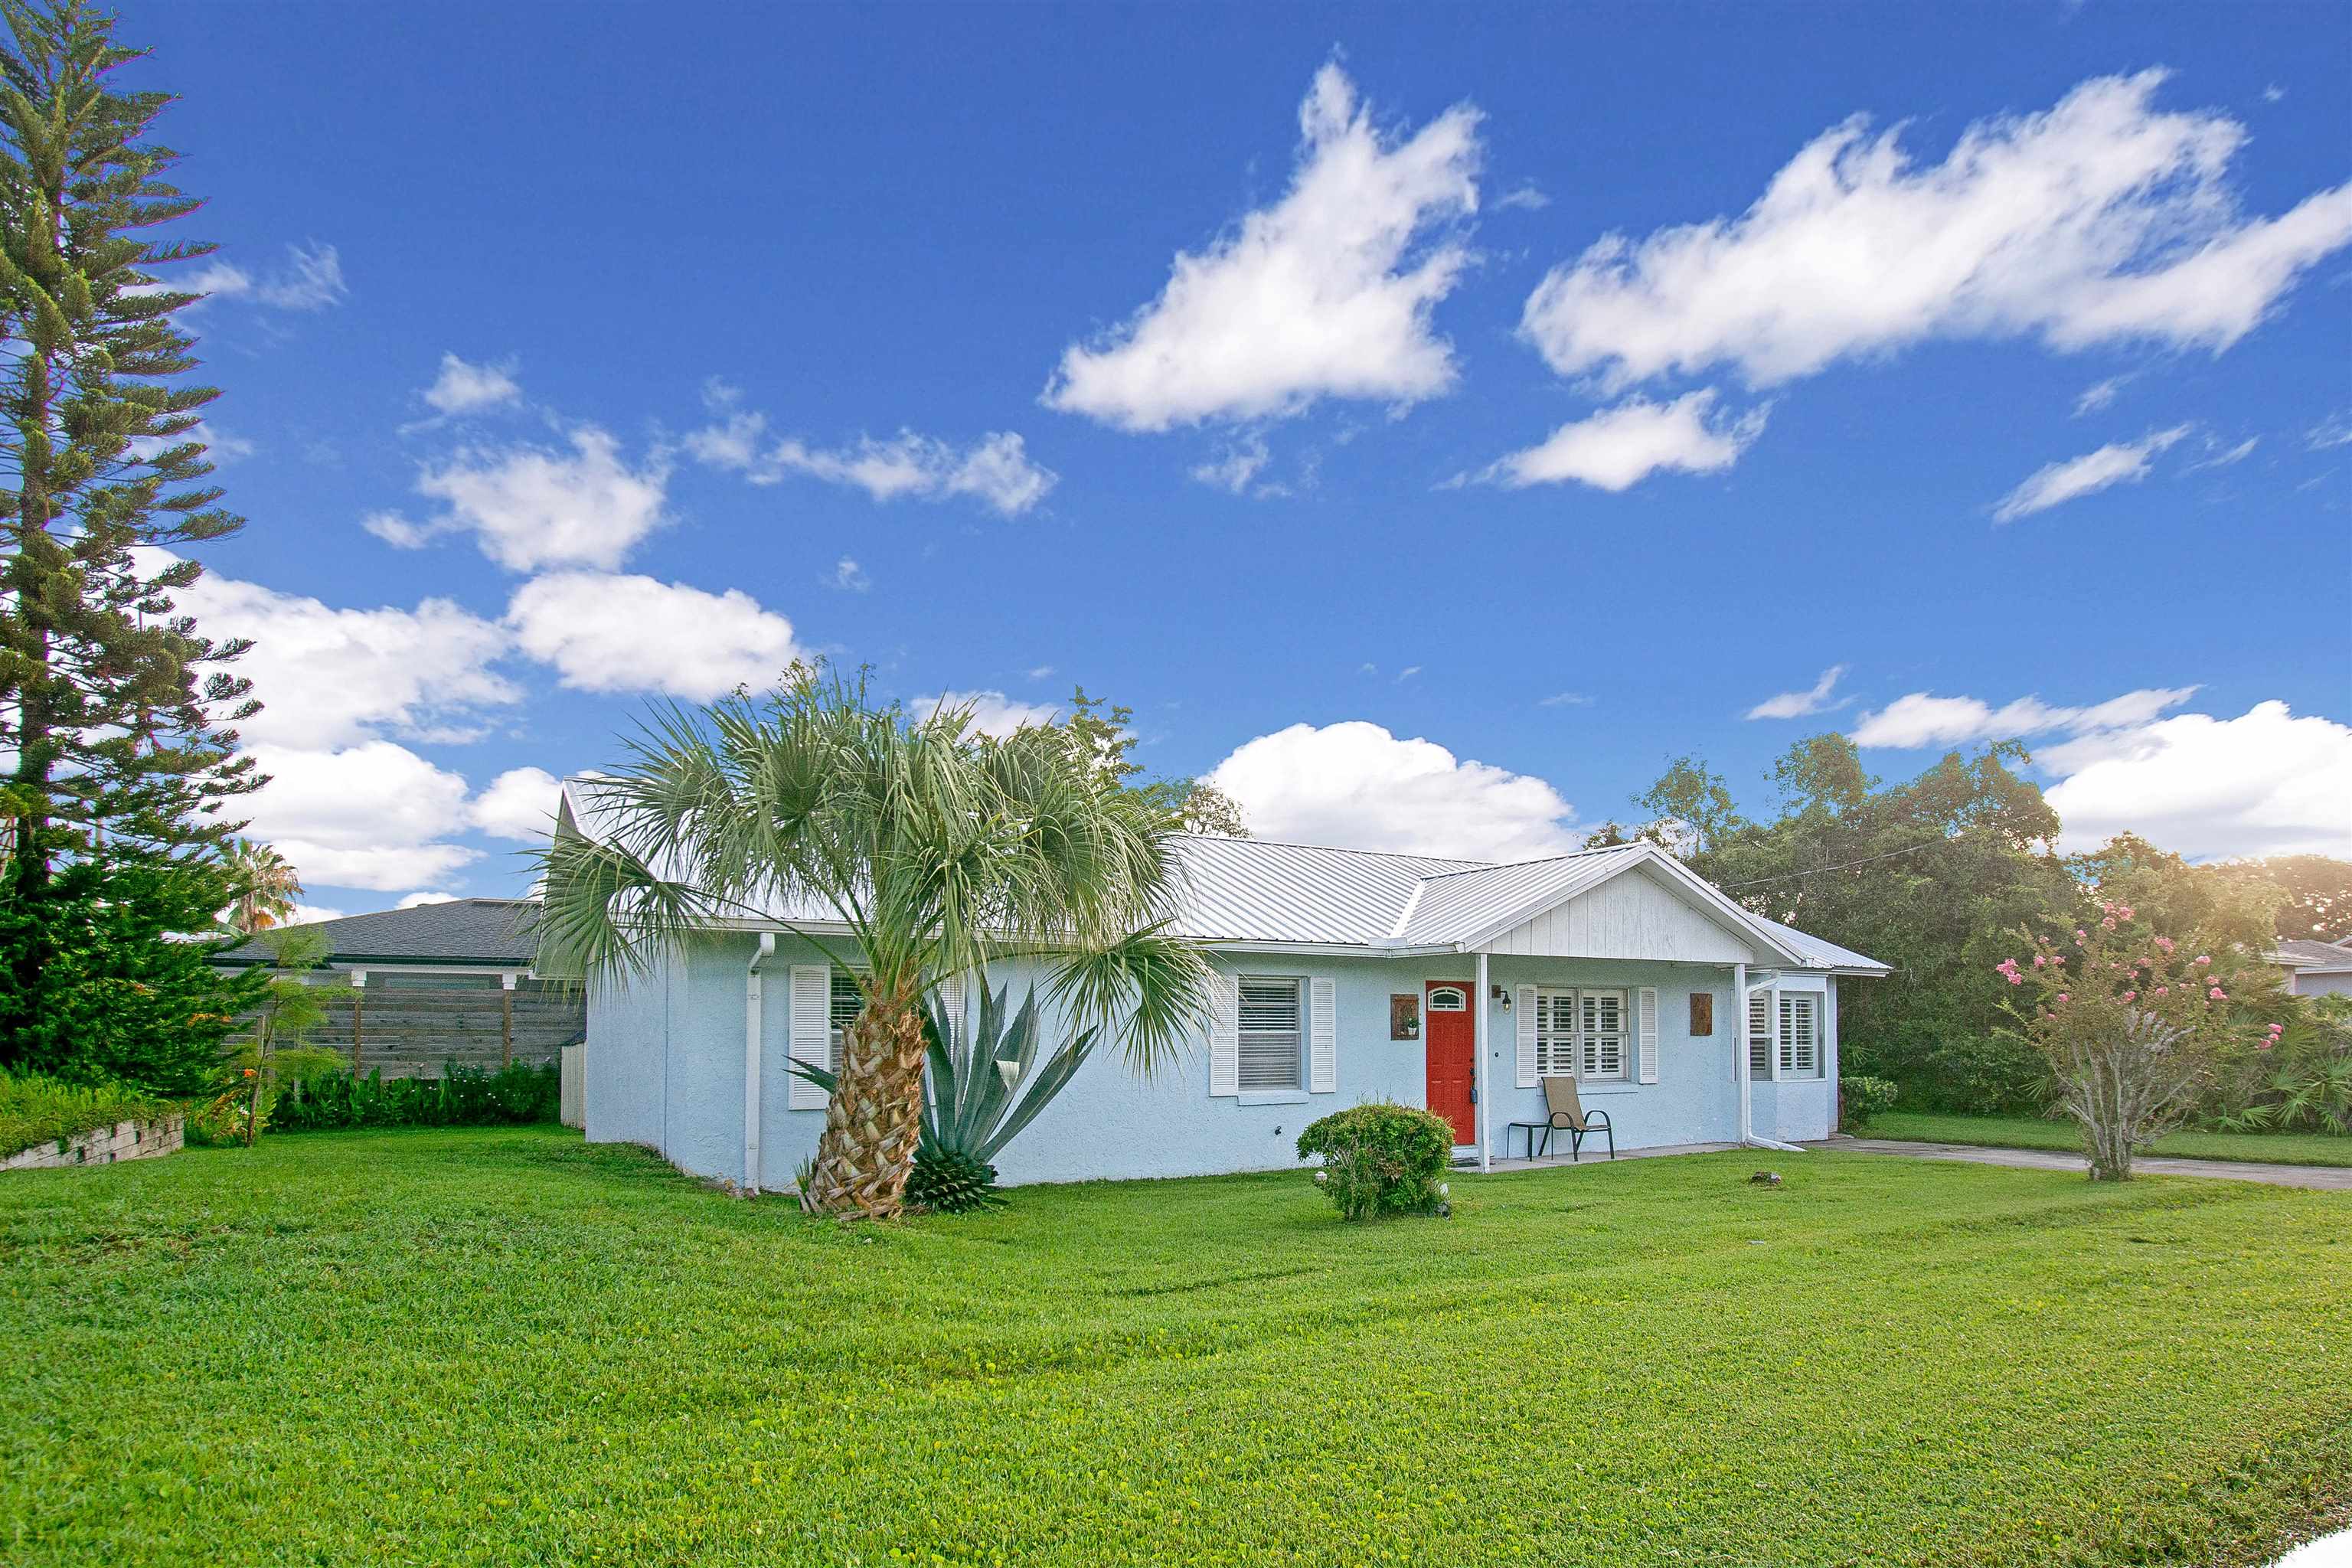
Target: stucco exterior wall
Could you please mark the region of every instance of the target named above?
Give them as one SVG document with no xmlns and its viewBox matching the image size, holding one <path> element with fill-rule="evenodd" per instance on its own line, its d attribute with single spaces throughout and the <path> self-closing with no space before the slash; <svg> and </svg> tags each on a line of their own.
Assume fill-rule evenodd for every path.
<svg viewBox="0 0 2352 1568">
<path fill-rule="evenodd" d="M 2310 973 L 2293 974 L 2290 979 L 2290 994 L 2305 996 L 2326 994 L 2352 994 L 2352 973 Z"/>
<path fill-rule="evenodd" d="M 1424 1042 L 1389 1040 L 1389 995 L 1421 992 L 1429 979 L 1472 980 L 1475 958 L 1361 959 L 1265 954 L 1219 958 L 1230 972 L 1332 980 L 1338 1036 L 1337 1089 L 1211 1097 L 1204 1040 L 1149 1079 L 1135 1073 L 1113 1045 L 1100 1048 L 1058 1098 L 996 1160 L 1007 1184 L 1184 1175 L 1296 1168 L 1295 1140 L 1307 1122 L 1346 1106 L 1374 1100 L 1425 1104 Z M 755 938 L 715 937 L 629 984 L 592 990 L 584 1100 L 589 1140 L 646 1143 L 688 1173 L 743 1184 L 744 984 Z M 1490 983 L 1659 988 L 1659 1083 L 1586 1084 L 1585 1103 L 1610 1111 L 1621 1149 L 1738 1138 L 1733 980 L 1727 966 L 1498 956 L 1490 960 Z M 824 1112 L 790 1107 L 790 964 L 824 962 L 815 944 L 783 936 L 764 969 L 761 1085 L 761 1188 L 782 1191 L 814 1151 Z M 1757 1131 L 1787 1140 L 1826 1136 L 1835 1110 L 1834 984 L 1811 976 L 1809 984 L 1832 987 L 1822 1079 L 1753 1085 L 1751 1105 Z M 1494 1153 L 1506 1153 L 1505 1123 L 1543 1118 L 1541 1090 L 1517 1087 L 1514 1017 L 1490 995 L 1487 1075 Z M 1715 1033 L 1689 1036 L 1689 994 L 1696 989 L 1714 994 Z M 1024 966 L 1003 965 L 990 976 L 1017 1002 L 1035 976 Z M 1048 1045 L 1065 1037 L 1061 1019 L 1048 1016 Z"/>
</svg>

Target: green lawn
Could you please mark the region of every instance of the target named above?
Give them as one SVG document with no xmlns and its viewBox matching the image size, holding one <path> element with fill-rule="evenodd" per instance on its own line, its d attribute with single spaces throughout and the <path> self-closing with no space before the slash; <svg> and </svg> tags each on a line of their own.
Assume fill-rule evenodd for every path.
<svg viewBox="0 0 2352 1568">
<path fill-rule="evenodd" d="M 1872 1122 L 1863 1136 L 2001 1147 L 2080 1150 L 2081 1143 L 2073 1122 L 2027 1117 L 1997 1117 L 1895 1111 L 1883 1114 Z M 2352 1137 L 2315 1133 L 2179 1131 L 2162 1138 L 2150 1152 L 2178 1157 L 2352 1167 Z"/>
<path fill-rule="evenodd" d="M 1749 1186 L 1753 1153 L 1627 1162 L 1454 1181 L 1455 1218 L 1342 1226 L 1300 1174 L 1023 1190 L 1002 1215 L 845 1228 L 711 1194 L 643 1154 L 539 1129 L 293 1136 L 131 1165 L 0 1177 L 0 1300 L 13 1343 L 0 1397 L 0 1562 L 32 1563 L 1272 1563 L 2078 1564 L 2248 1562 L 2352 1499 L 2352 1197 L 2224 1182 L 2095 1185 L 2054 1173 L 1824 1153 L 1785 1158 L 1780 1190 Z"/>
</svg>

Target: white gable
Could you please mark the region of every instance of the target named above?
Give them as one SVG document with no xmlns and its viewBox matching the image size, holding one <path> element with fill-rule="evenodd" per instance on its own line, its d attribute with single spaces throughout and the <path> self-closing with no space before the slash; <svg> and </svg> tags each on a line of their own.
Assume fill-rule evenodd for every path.
<svg viewBox="0 0 2352 1568">
<path fill-rule="evenodd" d="M 1731 929 L 1644 865 L 1615 877 L 1524 921 L 1487 943 L 1488 952 L 1508 954 L 1727 963 L 1773 962 L 1760 944 Z"/>
</svg>

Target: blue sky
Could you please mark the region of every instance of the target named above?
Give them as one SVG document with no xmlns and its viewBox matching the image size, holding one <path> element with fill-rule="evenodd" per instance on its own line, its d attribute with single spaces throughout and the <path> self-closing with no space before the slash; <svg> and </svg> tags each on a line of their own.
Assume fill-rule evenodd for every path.
<svg viewBox="0 0 2352 1568">
<path fill-rule="evenodd" d="M 218 253 L 194 324 L 224 397 L 212 420 L 232 501 L 251 520 L 190 600 L 207 626 L 259 637 L 257 829 L 289 850 L 318 907 L 355 911 L 421 894 L 511 891 L 551 775 L 597 766 L 652 696 L 703 697 L 801 652 L 870 665 L 887 694 L 977 693 L 1005 722 L 1087 688 L 1132 707 L 1154 771 L 1216 774 L 1263 835 L 1495 857 L 1553 851 L 1614 815 L 1678 752 L 1703 754 L 1760 809 L 1769 760 L 1803 733 L 1846 729 L 1888 778 L 1994 737 L 2028 740 L 2078 842 L 2131 826 L 2199 857 L 2351 847 L 2352 142 L 2344 127 L 2352 25 L 2339 6 L 2080 6 L 1600 9 L 125 5 L 122 33 L 156 53 L 136 74 L 184 96 L 165 124 Z"/>
</svg>

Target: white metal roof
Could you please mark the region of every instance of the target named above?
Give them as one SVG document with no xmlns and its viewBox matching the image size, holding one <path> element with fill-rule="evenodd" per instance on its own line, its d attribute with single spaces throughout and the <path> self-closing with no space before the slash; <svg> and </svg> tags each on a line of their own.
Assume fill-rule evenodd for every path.
<svg viewBox="0 0 2352 1568">
<path fill-rule="evenodd" d="M 1748 930 L 1767 952 L 1791 967 L 1885 973 L 1883 963 L 1747 911 L 1654 845 L 1638 842 L 1531 861 L 1501 864 L 1248 839 L 1186 836 L 1174 844 L 1181 879 L 1172 931 L 1205 942 L 1373 952 L 1468 950 L 1639 865 L 1652 864 L 1727 925 Z M 566 780 L 563 796 L 574 825 L 593 838 L 606 837 L 592 779 Z M 824 929 L 836 923 L 832 910 L 779 901 L 764 913 L 780 923 Z"/>
</svg>

